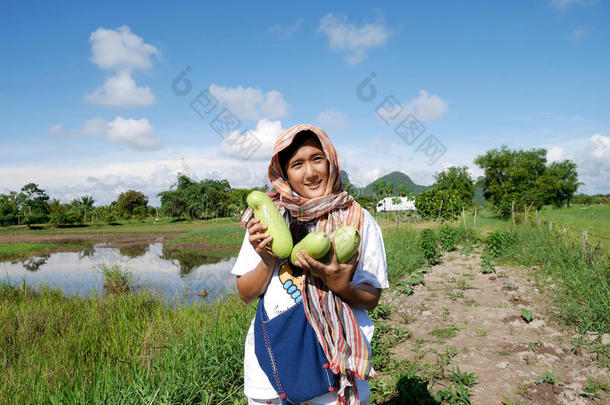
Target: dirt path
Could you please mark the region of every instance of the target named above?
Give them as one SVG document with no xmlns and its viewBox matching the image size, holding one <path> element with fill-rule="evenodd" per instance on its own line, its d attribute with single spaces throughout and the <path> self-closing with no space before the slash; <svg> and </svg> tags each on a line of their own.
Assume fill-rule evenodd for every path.
<svg viewBox="0 0 610 405">
<path fill-rule="evenodd" d="M 480 253 L 451 252 L 443 256 L 441 263 L 423 275 L 423 284 L 414 286 L 412 295 L 407 295 L 398 288 L 383 294 L 382 303 L 389 304 L 392 310 L 390 322 L 399 327 L 409 329 L 413 335 L 392 349 L 392 359 L 419 365 L 420 369 L 440 369 L 451 370 L 457 365 L 462 372 L 474 373 L 478 379 L 472 387 L 471 400 L 473 404 L 503 404 L 503 395 L 509 399 L 508 404 L 579 404 L 610 403 L 610 394 L 601 390 L 596 391 L 599 398 L 594 401 L 583 395 L 583 388 L 587 387 L 590 378 L 610 386 L 610 374 L 607 366 L 595 361 L 592 347 L 610 343 L 609 335 L 591 337 L 595 342 L 579 347 L 575 342 L 575 335 L 549 319 L 549 298 L 540 292 L 533 281 L 528 280 L 527 269 L 495 266 L 496 274 L 482 274 L 480 267 Z M 431 393 L 445 388 L 449 382 L 445 373 L 429 387 Z M 522 309 L 531 310 L 534 318 L 529 324 L 521 316 Z"/>
</svg>

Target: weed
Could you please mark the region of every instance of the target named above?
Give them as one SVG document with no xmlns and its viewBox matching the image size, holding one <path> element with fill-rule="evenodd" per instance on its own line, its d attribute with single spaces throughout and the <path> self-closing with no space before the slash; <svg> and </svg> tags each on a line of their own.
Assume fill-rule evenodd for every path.
<svg viewBox="0 0 610 405">
<path fill-rule="evenodd" d="M 525 309 L 521 309 L 521 315 L 524 320 L 528 323 L 530 323 L 533 319 L 533 314 L 531 310 Z"/>
<path fill-rule="evenodd" d="M 123 268 L 118 264 L 100 264 L 99 267 L 102 271 L 104 279 L 103 287 L 107 292 L 114 293 L 124 293 L 128 292 L 132 289 L 135 278 L 129 270 Z"/>
<path fill-rule="evenodd" d="M 441 339 L 449 339 L 454 337 L 457 336 L 457 331 L 461 330 L 460 329 L 460 328 L 454 324 L 452 324 L 443 328 L 435 329 L 429 332 L 429 334 Z"/>
<path fill-rule="evenodd" d="M 601 397 L 596 393 L 600 390 L 604 392 L 610 392 L 610 387 L 604 383 L 593 379 L 589 377 L 587 386 L 582 389 L 582 393 L 581 395 L 589 399 L 601 399 Z"/>
<path fill-rule="evenodd" d="M 503 395 L 502 398 L 502 405 L 526 405 L 517 399 L 514 400 L 514 401 L 507 397 Z"/>
<path fill-rule="evenodd" d="M 382 319 L 386 320 L 390 318 L 391 313 L 391 309 L 389 305 L 385 304 L 379 304 L 373 309 L 374 310 L 369 312 L 370 318 L 375 321 L 378 320 Z"/>
<path fill-rule="evenodd" d="M 482 337 L 487 335 L 487 329 L 485 328 L 476 328 L 475 331 L 476 335 Z"/>
<path fill-rule="evenodd" d="M 562 382 L 561 378 L 556 375 L 552 373 L 547 372 L 542 376 L 538 377 L 534 382 L 536 384 L 546 383 L 552 385 L 558 385 Z"/>
</svg>

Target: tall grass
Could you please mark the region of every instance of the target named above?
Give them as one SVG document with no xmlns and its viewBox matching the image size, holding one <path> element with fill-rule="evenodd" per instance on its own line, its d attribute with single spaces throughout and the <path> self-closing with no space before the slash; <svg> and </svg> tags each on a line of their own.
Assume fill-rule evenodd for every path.
<svg viewBox="0 0 610 405">
<path fill-rule="evenodd" d="M 243 304 L 234 296 L 212 305 L 200 304 L 168 307 L 157 297 L 145 292 L 135 294 L 80 297 L 66 297 L 59 291 L 43 287 L 39 290 L 0 283 L 0 370 L 0 398 L 10 403 L 198 403 L 210 404 L 244 403 L 242 370 L 243 344 L 250 321 L 254 314 L 254 308 Z"/>
<path fill-rule="evenodd" d="M 555 306 L 558 310 L 558 315 L 564 322 L 577 326 L 581 331 L 592 330 L 603 333 L 610 332 L 610 263 L 608 253 L 603 250 L 598 251 L 593 257 L 590 249 L 583 251 L 579 240 L 556 230 L 549 230 L 547 226 L 528 225 L 516 226 L 517 243 L 514 247 L 507 249 L 499 259 L 511 263 L 515 263 L 527 266 L 536 266 L 542 274 L 550 276 L 553 284 L 552 292 Z"/>
<path fill-rule="evenodd" d="M 419 248 L 418 241 L 419 231 L 406 228 L 387 228 L 383 230 L 383 236 L 387 262 L 388 278 L 391 284 L 393 284 L 401 279 L 404 275 L 409 274 L 424 266 L 426 263 L 423 253 Z"/>
<path fill-rule="evenodd" d="M 241 245 L 246 231 L 244 228 L 234 223 L 229 224 L 218 224 L 204 229 L 194 230 L 184 235 L 167 242 L 171 244 L 179 243 L 183 244 L 206 243 L 218 246 L 230 246 Z"/>
</svg>

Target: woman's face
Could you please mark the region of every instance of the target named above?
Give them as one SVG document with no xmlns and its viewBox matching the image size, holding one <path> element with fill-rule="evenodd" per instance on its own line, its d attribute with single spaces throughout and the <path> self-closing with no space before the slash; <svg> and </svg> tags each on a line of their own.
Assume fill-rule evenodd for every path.
<svg viewBox="0 0 610 405">
<path fill-rule="evenodd" d="M 311 138 L 306 140 L 289 160 L 286 169 L 286 174 L 289 182 L 294 191 L 305 198 L 312 198 L 324 196 L 329 176 L 329 165 L 324 152 L 320 144 L 316 139 Z"/>
</svg>

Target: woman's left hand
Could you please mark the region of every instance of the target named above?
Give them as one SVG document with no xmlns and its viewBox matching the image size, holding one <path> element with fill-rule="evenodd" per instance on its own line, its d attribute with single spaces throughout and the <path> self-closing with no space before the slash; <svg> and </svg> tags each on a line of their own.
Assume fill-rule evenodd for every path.
<svg viewBox="0 0 610 405">
<path fill-rule="evenodd" d="M 338 262 L 338 258 L 335 251 L 334 242 L 332 242 L 330 254 L 330 262 L 325 264 L 309 256 L 305 250 L 296 253 L 297 261 L 297 265 L 312 274 L 321 278 L 328 288 L 340 296 L 350 289 L 350 283 L 352 279 L 358 263 L 358 254 L 356 254 L 346 263 L 342 264 Z"/>
</svg>

